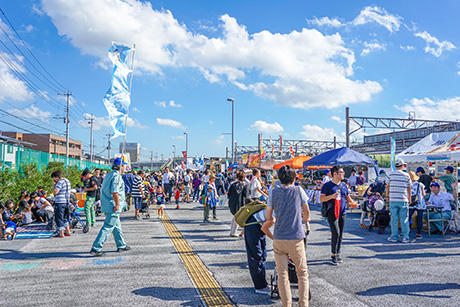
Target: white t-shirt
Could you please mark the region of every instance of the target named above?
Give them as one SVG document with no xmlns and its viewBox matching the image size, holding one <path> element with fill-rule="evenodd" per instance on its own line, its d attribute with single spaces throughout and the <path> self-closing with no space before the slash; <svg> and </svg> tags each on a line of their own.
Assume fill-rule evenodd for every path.
<svg viewBox="0 0 460 307">
<path fill-rule="evenodd" d="M 332 180 L 331 179 L 330 177 L 326 175 L 322 180 L 322 185 L 323 185 L 328 182 Z"/>
<path fill-rule="evenodd" d="M 203 175 L 202 178 L 203 183 L 208 183 L 209 181 L 209 175 Z"/>
<path fill-rule="evenodd" d="M 190 176 L 189 175 L 185 175 L 184 177 L 184 181 L 187 186 L 190 182 Z"/>
<path fill-rule="evenodd" d="M 41 198 L 37 201 L 39 202 L 35 202 L 35 204 L 40 210 L 43 207 L 46 201 L 46 199 L 42 198 Z M 49 205 L 43 209 L 51 212 L 54 212 L 54 208 L 50 205 Z"/>
<path fill-rule="evenodd" d="M 430 205 L 435 206 L 441 206 L 443 207 L 443 211 L 451 211 L 450 201 L 453 201 L 454 199 L 452 194 L 442 191 L 440 191 L 437 196 L 433 193 L 431 193 L 429 200 Z"/>
<path fill-rule="evenodd" d="M 255 199 L 259 199 L 262 195 L 257 189 L 258 187 L 261 191 L 262 189 L 262 187 L 260 182 L 256 177 L 252 182 L 250 186 L 250 188 L 251 198 Z"/>
</svg>

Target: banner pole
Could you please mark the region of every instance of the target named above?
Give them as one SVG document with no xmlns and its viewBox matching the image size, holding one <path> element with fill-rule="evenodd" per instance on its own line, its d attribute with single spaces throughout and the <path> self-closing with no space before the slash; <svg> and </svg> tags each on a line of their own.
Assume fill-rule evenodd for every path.
<svg viewBox="0 0 460 307">
<path fill-rule="evenodd" d="M 136 44 L 133 44 L 132 60 L 131 65 L 131 70 L 132 70 L 130 78 L 129 93 L 130 98 L 131 100 L 132 86 L 134 71 L 134 66 L 135 48 Z M 127 122 L 129 114 L 129 106 L 128 108 L 124 125 L 125 127 L 124 131 L 125 131 L 123 143 L 122 154 L 125 154 L 126 152 L 126 145 L 127 127 Z"/>
</svg>

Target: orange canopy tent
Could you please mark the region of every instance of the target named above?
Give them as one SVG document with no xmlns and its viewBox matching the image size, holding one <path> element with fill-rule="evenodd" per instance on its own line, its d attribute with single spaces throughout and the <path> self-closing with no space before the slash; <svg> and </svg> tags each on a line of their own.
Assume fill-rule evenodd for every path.
<svg viewBox="0 0 460 307">
<path fill-rule="evenodd" d="M 280 169 L 283 166 L 288 165 L 295 169 L 302 169 L 303 167 L 303 163 L 308 160 L 312 158 L 308 156 L 301 155 L 277 164 L 273 166 L 273 169 L 276 170 Z"/>
</svg>

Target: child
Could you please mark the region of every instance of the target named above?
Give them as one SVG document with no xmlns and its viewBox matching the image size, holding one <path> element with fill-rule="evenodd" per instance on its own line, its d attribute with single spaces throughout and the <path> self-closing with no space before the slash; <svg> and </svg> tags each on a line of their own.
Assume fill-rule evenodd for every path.
<svg viewBox="0 0 460 307">
<path fill-rule="evenodd" d="M 214 187 L 211 183 L 207 185 L 207 190 L 205 199 L 204 204 L 204 223 L 208 223 L 209 221 L 209 210 L 212 209 L 213 213 L 213 220 L 217 220 L 216 212 L 216 208 L 218 200 L 216 196 L 216 192 Z"/>
<path fill-rule="evenodd" d="M 176 209 L 179 209 L 179 203 L 180 195 L 180 191 L 179 187 L 175 187 L 175 197 L 174 195 L 176 205 Z"/>
<path fill-rule="evenodd" d="M 7 240 L 8 236 L 10 236 L 10 239 L 13 240 L 15 239 L 16 235 L 16 230 L 17 228 L 16 223 L 15 223 L 12 221 L 7 221 L 5 225 L 6 225 L 5 228 L 3 236 L 4 240 Z"/>
<path fill-rule="evenodd" d="M 157 211 L 159 220 L 160 219 L 164 217 L 165 200 L 166 196 L 161 186 L 159 186 L 157 187 L 156 198 L 156 203 L 158 207 Z"/>
<path fill-rule="evenodd" d="M 21 214 L 23 217 L 23 225 L 27 225 L 32 223 L 34 220 L 33 221 L 32 215 L 31 208 L 29 204 L 22 208 Z"/>
</svg>

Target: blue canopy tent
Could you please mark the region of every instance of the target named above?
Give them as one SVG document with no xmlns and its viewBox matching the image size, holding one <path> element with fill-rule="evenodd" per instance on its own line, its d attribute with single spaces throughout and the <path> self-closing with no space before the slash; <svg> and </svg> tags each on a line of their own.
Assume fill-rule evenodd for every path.
<svg viewBox="0 0 460 307">
<path fill-rule="evenodd" d="M 342 166 L 363 165 L 374 166 L 376 172 L 378 171 L 377 167 L 378 167 L 377 161 L 365 155 L 355 151 L 346 147 L 335 149 L 328 151 L 316 156 L 309 160 L 304 162 L 303 167 L 305 168 L 309 166 L 331 166 L 338 165 Z"/>
</svg>

